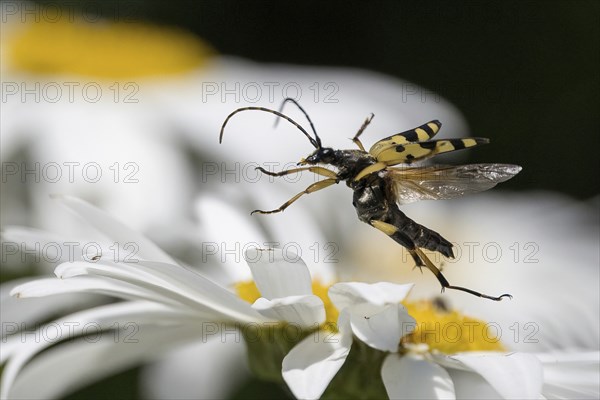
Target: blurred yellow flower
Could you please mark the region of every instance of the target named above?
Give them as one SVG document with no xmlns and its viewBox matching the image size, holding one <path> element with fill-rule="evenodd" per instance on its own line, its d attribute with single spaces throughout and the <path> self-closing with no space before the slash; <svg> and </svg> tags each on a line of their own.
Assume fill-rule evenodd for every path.
<svg viewBox="0 0 600 400">
<path fill-rule="evenodd" d="M 20 30 L 6 40 L 5 47 L 13 69 L 39 74 L 58 74 L 88 76 L 104 79 L 125 79 L 135 77 L 147 77 L 185 73 L 203 65 L 211 56 L 213 52 L 209 45 L 193 35 L 180 30 L 137 22 L 114 22 L 110 21 L 86 22 L 82 19 L 71 19 L 63 18 L 53 22 L 42 19 L 37 22 L 32 21 L 21 25 Z"/>
</svg>

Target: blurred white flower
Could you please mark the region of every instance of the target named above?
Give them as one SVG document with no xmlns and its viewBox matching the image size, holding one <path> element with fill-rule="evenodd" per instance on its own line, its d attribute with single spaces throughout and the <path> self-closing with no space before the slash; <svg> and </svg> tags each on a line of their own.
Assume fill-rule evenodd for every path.
<svg viewBox="0 0 600 400">
<path fill-rule="evenodd" d="M 169 85 L 182 79 L 191 71 L 201 69 L 212 54 L 203 42 L 183 33 L 140 23 L 120 23 L 98 19 L 94 23 L 64 12 L 61 18 L 51 21 L 40 15 L 21 18 L 18 12 L 2 18 L 2 58 L 3 116 L 0 127 L 2 131 L 3 186 L 10 190 L 3 190 L 2 211 L 5 223 L 25 224 L 72 233 L 79 227 L 59 224 L 64 215 L 48 212 L 47 194 L 60 192 L 83 196 L 121 216 L 126 215 L 136 228 L 145 230 L 178 219 L 193 195 L 193 175 L 190 164 L 182 155 L 181 145 L 169 134 L 172 128 L 169 116 L 161 113 L 146 86 Z M 28 3 L 14 3 L 14 7 L 40 12 L 44 8 Z M 144 202 L 146 211 L 142 213 L 135 205 Z M 121 202 L 126 196 L 131 202 Z"/>
<path fill-rule="evenodd" d="M 235 108 L 250 105 L 277 108 L 285 96 L 295 97 L 305 106 L 328 144 L 344 147 L 370 111 L 376 114 L 370 133 L 382 137 L 434 118 L 443 120 L 448 135 L 464 135 L 468 128 L 456 109 L 439 96 L 413 84 L 370 72 L 349 69 L 267 65 L 214 54 L 203 42 L 189 34 L 137 22 L 115 23 L 98 19 L 96 23 L 75 19 L 48 22 L 45 18 L 27 18 L 25 23 L 13 15 L 7 15 L 2 24 L 2 79 L 4 87 L 1 158 L 11 168 L 4 170 L 2 212 L 5 223 L 36 226 L 64 233 L 76 232 L 78 225 L 65 226 L 62 213 L 49 212 L 47 193 L 64 193 L 87 199 L 169 246 L 192 212 L 194 193 L 226 179 L 248 181 L 244 173 L 249 162 L 274 165 L 279 169 L 305 155 L 311 149 L 291 127 L 282 123 L 276 132 L 271 128 L 272 116 L 248 113 L 232 121 L 223 145 L 218 145 L 218 131 L 225 117 Z M 285 111 L 302 122 L 298 110 L 290 108 Z M 236 190 L 250 190 L 250 186 L 241 184 Z"/>
</svg>

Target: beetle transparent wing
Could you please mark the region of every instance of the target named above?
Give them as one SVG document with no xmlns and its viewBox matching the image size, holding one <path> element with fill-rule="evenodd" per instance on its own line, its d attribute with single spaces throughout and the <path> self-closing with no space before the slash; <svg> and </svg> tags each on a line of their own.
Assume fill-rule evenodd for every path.
<svg viewBox="0 0 600 400">
<path fill-rule="evenodd" d="M 457 166 L 435 165 L 426 167 L 408 168 L 391 168 L 386 171 L 386 179 L 390 180 L 391 185 L 397 204 L 406 204 L 421 200 L 431 200 L 452 199 L 467 194 L 481 192 L 492 188 L 498 184 L 511 178 L 521 171 L 521 166 L 509 164 L 469 164 Z"/>
</svg>

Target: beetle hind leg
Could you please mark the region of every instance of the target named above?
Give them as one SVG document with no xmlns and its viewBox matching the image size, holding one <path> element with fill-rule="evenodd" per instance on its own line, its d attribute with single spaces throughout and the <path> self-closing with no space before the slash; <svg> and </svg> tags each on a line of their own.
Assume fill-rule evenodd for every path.
<svg viewBox="0 0 600 400">
<path fill-rule="evenodd" d="M 442 293 L 446 289 L 451 289 L 465 292 L 475 296 L 492 300 L 497 301 L 501 301 L 505 297 L 512 299 L 513 296 L 509 294 L 503 294 L 499 296 L 492 296 L 481 293 L 474 290 L 459 286 L 450 285 L 448 281 L 441 272 L 419 248 L 415 248 L 414 251 L 422 260 L 427 268 L 434 274 L 440 283 L 442 287 Z"/>
<path fill-rule="evenodd" d="M 497 297 L 488 295 L 463 287 L 451 285 L 442 273 L 431 261 L 423 251 L 406 235 L 402 233 L 398 227 L 386 222 L 378 220 L 369 221 L 370 225 L 378 229 L 388 235 L 398 243 L 407 248 L 409 252 L 415 261 L 417 267 L 421 268 L 425 267 L 431 271 L 438 280 L 442 287 L 442 293 L 446 289 L 451 289 L 465 292 L 475 296 L 496 301 L 501 301 L 504 297 L 511 298 L 513 297 L 509 294 L 503 294 Z"/>
</svg>

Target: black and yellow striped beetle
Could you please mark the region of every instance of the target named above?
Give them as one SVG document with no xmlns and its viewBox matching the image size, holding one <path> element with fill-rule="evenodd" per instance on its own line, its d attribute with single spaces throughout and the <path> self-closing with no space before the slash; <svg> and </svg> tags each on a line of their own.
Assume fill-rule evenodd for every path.
<svg viewBox="0 0 600 400">
<path fill-rule="evenodd" d="M 303 171 L 309 171 L 327 178 L 312 184 L 276 209 L 270 211 L 256 210 L 251 213 L 269 214 L 282 212 L 303 195 L 312 193 L 343 181 L 353 190 L 353 204 L 360 220 L 380 230 L 408 250 L 418 267 L 427 267 L 438 279 L 443 289 L 460 290 L 476 296 L 498 301 L 505 297 L 512 298 L 508 293 L 497 297 L 486 295 L 467 288 L 451 285 L 421 249 L 436 251 L 447 257 L 454 258 L 452 244 L 438 233 L 414 222 L 400 210 L 399 205 L 421 200 L 448 199 L 489 189 L 513 177 L 521 170 L 520 166 L 508 164 L 488 164 L 412 166 L 412 164 L 426 160 L 436 155 L 489 143 L 488 139 L 478 138 L 431 140 L 440 130 L 441 122 L 434 120 L 410 130 L 387 137 L 375 143 L 367 152 L 359 138 L 373 118 L 373 113 L 364 122 L 352 140 L 358 146 L 359 150 L 337 150 L 323 146 L 310 118 L 304 109 L 294 99 L 286 98 L 279 111 L 258 107 L 246 107 L 235 110 L 226 118 L 221 128 L 219 140 L 221 144 L 225 127 L 230 119 L 236 114 L 243 111 L 261 111 L 271 113 L 290 122 L 304 134 L 316 150 L 297 164 L 302 167 L 274 173 L 260 167 L 256 168 L 267 175 L 279 177 Z M 287 102 L 294 103 L 306 117 L 312 129 L 314 138 L 299 124 L 281 112 Z M 336 172 L 318 164 L 336 167 Z"/>
</svg>

